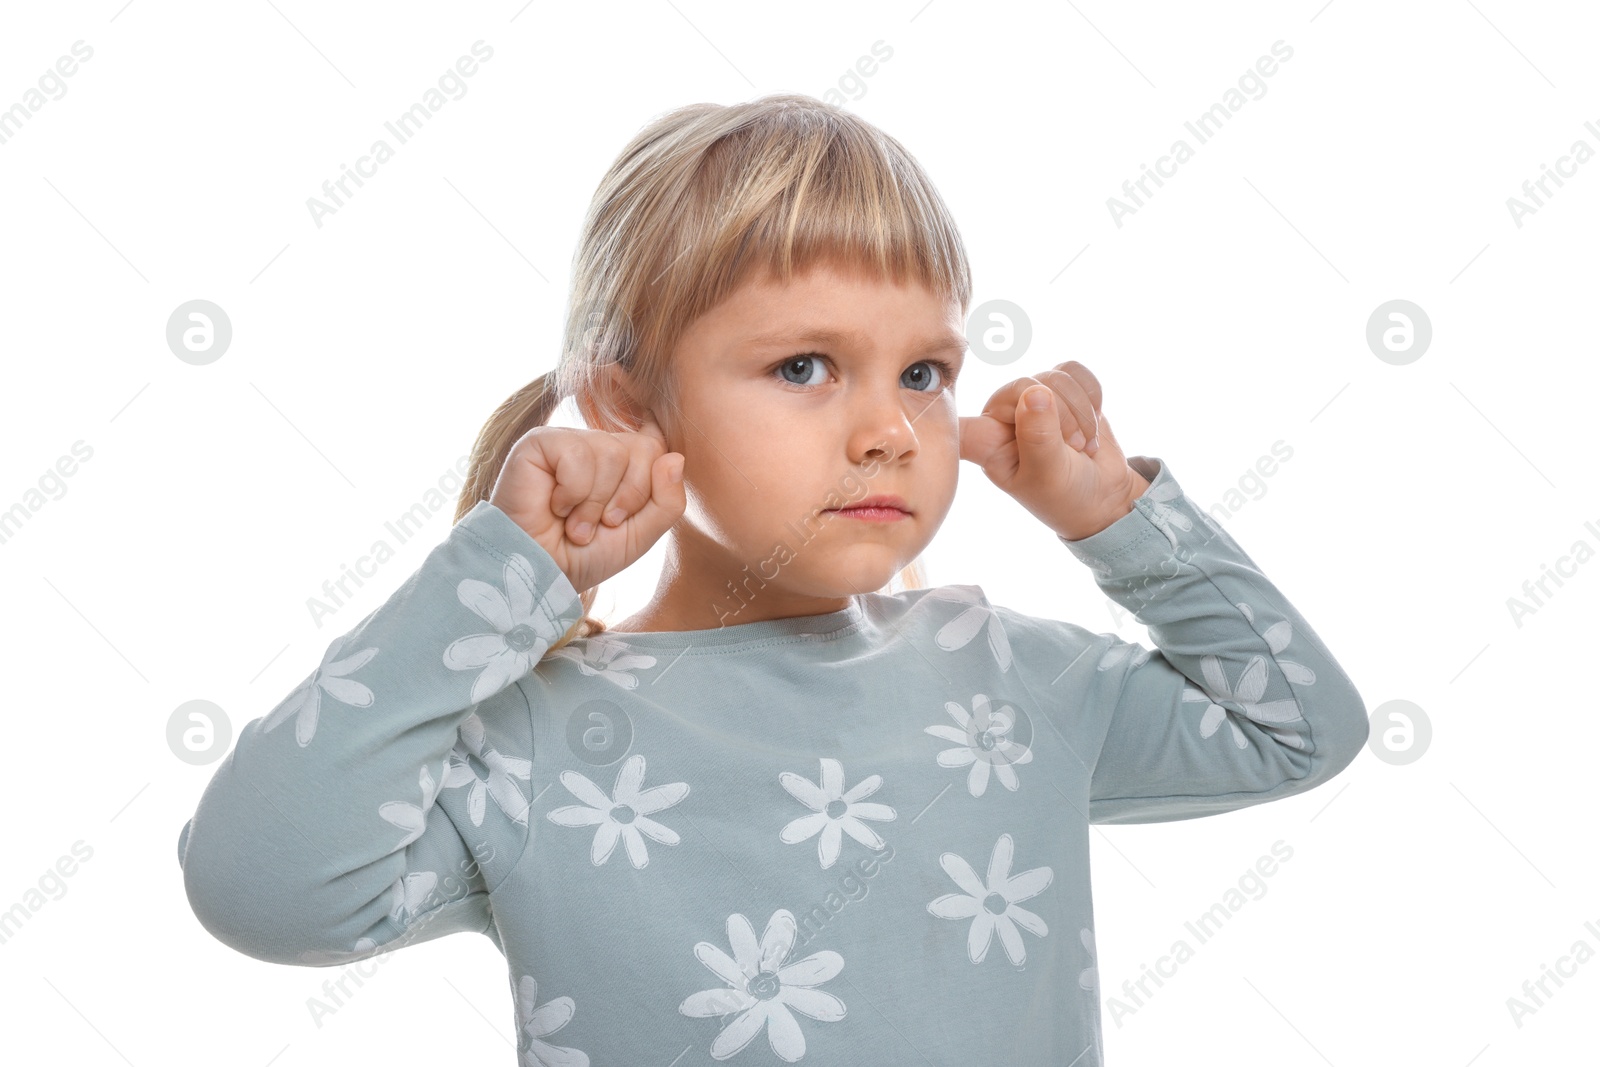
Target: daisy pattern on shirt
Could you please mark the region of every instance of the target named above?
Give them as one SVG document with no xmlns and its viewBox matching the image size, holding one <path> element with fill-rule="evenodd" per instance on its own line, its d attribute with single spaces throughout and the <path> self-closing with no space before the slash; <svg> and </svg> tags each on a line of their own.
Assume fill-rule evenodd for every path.
<svg viewBox="0 0 1600 1067">
<path fill-rule="evenodd" d="M 262 723 L 262 732 L 268 732 L 290 717 L 296 719 L 296 741 L 302 747 L 308 746 L 315 733 L 320 710 L 321 693 L 325 692 L 332 698 L 353 707 L 370 707 L 374 702 L 374 694 L 367 685 L 344 676 L 354 673 L 371 660 L 378 652 L 377 647 L 369 647 L 342 659 L 338 658 L 350 634 L 335 639 L 326 650 L 319 667 L 280 703 Z"/>
<path fill-rule="evenodd" d="M 1248 740 L 1220 702 L 1225 700 L 1236 703 L 1247 718 L 1258 723 L 1281 744 L 1298 750 L 1305 747 L 1305 739 L 1297 732 L 1283 724 L 1304 720 L 1299 703 L 1293 698 L 1262 702 L 1267 680 L 1265 657 L 1253 655 L 1241 673 L 1237 687 L 1231 686 L 1220 660 L 1214 655 L 1206 655 L 1201 662 L 1205 683 L 1203 689 L 1187 685 L 1181 694 L 1184 702 L 1205 702 L 1207 707 L 1199 722 L 1200 737 L 1210 738 L 1224 721 L 1228 722 L 1236 748 L 1248 748 Z"/>
<path fill-rule="evenodd" d="M 513 990 L 519 1034 L 519 1062 L 522 1067 L 589 1067 L 590 1060 L 587 1054 L 577 1049 L 555 1045 L 543 1040 L 565 1026 L 575 1016 L 575 1003 L 571 995 L 555 998 L 537 1007 L 538 983 L 533 977 L 525 975 Z"/>
<path fill-rule="evenodd" d="M 722 1029 L 709 1047 L 712 1058 L 723 1061 L 743 1051 L 765 1026 L 772 1051 L 788 1064 L 799 1061 L 806 1052 L 806 1040 L 793 1011 L 822 1022 L 842 1021 L 847 1013 L 844 1003 L 830 993 L 814 988 L 839 974 L 844 964 L 840 953 L 826 949 L 784 966 L 796 939 L 796 920 L 786 908 L 773 913 L 758 944 L 751 921 L 740 912 L 727 917 L 727 936 L 733 955 L 704 940 L 693 948 L 697 959 L 727 986 L 703 990 L 686 997 L 679 1007 L 680 1014 L 701 1019 L 740 1011 L 741 1015 Z"/>
<path fill-rule="evenodd" d="M 426 764 L 420 769 L 419 780 L 422 797 L 421 806 L 402 801 L 386 801 L 379 805 L 378 812 L 381 817 L 406 832 L 404 837 L 390 852 L 399 851 L 421 836 L 425 829 L 427 812 L 431 809 L 443 784 L 447 762 L 441 765 L 442 775 L 436 784 Z"/>
<path fill-rule="evenodd" d="M 518 825 L 527 825 L 528 802 L 514 779 L 531 780 L 531 760 L 504 755 L 488 745 L 482 720 L 474 710 L 463 722 L 458 731 L 458 741 L 449 754 L 443 788 L 468 787 L 468 812 L 474 826 L 481 826 L 486 808 L 486 796 L 493 799 L 497 807 Z"/>
<path fill-rule="evenodd" d="M 1149 501 L 1150 507 L 1146 513 L 1151 522 L 1166 536 L 1172 548 L 1178 548 L 1178 536 L 1173 532 L 1174 527 L 1185 532 L 1191 531 L 1195 527 L 1190 518 L 1169 503 L 1182 497 L 1182 489 L 1174 482 L 1167 482 L 1158 486 L 1153 484 L 1139 499 Z"/>
<path fill-rule="evenodd" d="M 471 687 L 470 699 L 476 703 L 498 692 L 528 672 L 563 633 L 558 616 L 577 599 L 570 583 L 555 577 L 542 596 L 537 592 L 535 571 L 524 556 L 513 553 L 503 566 L 503 590 L 478 579 L 462 579 L 457 586 L 458 600 L 492 627 L 494 632 L 474 634 L 456 639 L 443 652 L 443 663 L 452 670 L 480 670 Z"/>
<path fill-rule="evenodd" d="M 625 689 L 636 689 L 639 679 L 630 672 L 654 666 L 657 661 L 655 657 L 633 651 L 623 638 L 602 632 L 583 642 L 571 643 L 549 654 L 551 658 L 564 658 L 574 661 L 584 675 L 602 677 Z"/>
<path fill-rule="evenodd" d="M 973 640 L 980 631 L 985 633 L 990 652 L 1002 673 L 1008 671 L 1012 662 L 1012 653 L 1004 627 L 997 612 L 983 601 L 981 590 L 972 586 L 948 585 L 927 592 L 927 599 L 952 601 L 967 605 L 963 611 L 940 628 L 935 635 L 935 642 L 940 649 L 953 652 L 964 647 Z"/>
<path fill-rule="evenodd" d="M 945 749 L 937 754 L 936 761 L 941 767 L 954 768 L 971 765 L 967 778 L 970 795 L 981 797 L 987 789 L 991 769 L 1004 787 L 1014 792 L 1019 788 L 1019 779 L 1013 765 L 1030 763 L 1034 755 L 1028 746 L 1013 739 L 1011 735 L 1019 712 L 1008 703 L 992 710 L 989 698 L 982 693 L 974 695 L 972 714 L 956 702 L 946 702 L 945 709 L 957 726 L 938 724 L 925 727 L 925 733 L 944 740 L 956 742 L 960 747 Z"/>
<path fill-rule="evenodd" d="M 822 869 L 831 868 L 840 855 L 842 833 L 846 833 L 875 852 L 884 849 L 884 841 L 876 832 L 859 820 L 892 821 L 898 816 L 891 806 L 879 803 L 865 803 L 864 799 L 878 790 L 883 784 L 882 776 L 875 774 L 864 779 L 847 792 L 843 792 L 844 773 L 842 764 L 838 759 L 821 758 L 821 786 L 798 774 L 786 771 L 780 773 L 779 780 L 785 790 L 813 812 L 788 822 L 779 833 L 780 840 L 787 844 L 800 843 L 820 833 L 817 850 Z"/>
<path fill-rule="evenodd" d="M 1281 658 L 1279 654 L 1287 648 L 1292 638 L 1292 623 L 1286 619 L 1281 619 L 1260 634 L 1268 645 L 1274 661 L 1290 682 L 1299 685 L 1311 685 L 1315 683 L 1315 672 L 1303 664 Z M 1235 605 L 1253 625 L 1255 621 L 1253 608 L 1247 602 L 1240 602 Z"/>
<path fill-rule="evenodd" d="M 564 806 L 548 813 L 547 818 L 558 825 L 572 827 L 598 825 L 591 847 L 591 863 L 596 866 L 606 864 L 619 839 L 624 841 L 630 862 L 638 870 L 649 863 L 644 837 L 669 845 L 677 845 L 681 839 L 676 832 L 648 817 L 680 802 L 690 791 L 689 785 L 681 781 L 640 791 L 646 765 L 645 756 L 636 753 L 625 761 L 617 776 L 613 795 L 609 796 L 586 776 L 571 770 L 561 772 L 560 782 L 584 804 Z"/>
<path fill-rule="evenodd" d="M 993 936 L 997 933 L 1008 957 L 1015 966 L 1025 962 L 1025 947 L 1017 926 L 1039 937 L 1048 935 L 1047 923 L 1040 916 L 1018 905 L 1033 897 L 1050 885 L 1054 874 L 1048 866 L 1037 867 L 1014 876 L 1009 874 L 1013 858 L 1013 840 L 1009 832 L 1000 836 L 991 854 L 986 881 L 981 881 L 968 863 L 956 853 L 946 852 L 940 856 L 940 865 L 963 892 L 944 895 L 929 903 L 927 909 L 933 916 L 950 919 L 971 919 L 967 939 L 968 958 L 975 964 L 981 963 L 988 953 Z"/>
</svg>

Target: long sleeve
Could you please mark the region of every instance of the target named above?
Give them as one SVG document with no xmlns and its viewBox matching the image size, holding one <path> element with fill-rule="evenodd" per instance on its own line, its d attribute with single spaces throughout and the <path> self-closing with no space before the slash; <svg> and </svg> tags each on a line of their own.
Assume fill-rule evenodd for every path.
<svg viewBox="0 0 1600 1067">
<path fill-rule="evenodd" d="M 1298 611 L 1231 537 L 1184 493 L 1162 460 L 1138 455 L 1128 462 L 1152 483 L 1127 514 L 1091 537 L 1062 543 L 1093 571 L 1098 587 L 1146 626 L 1157 649 L 1072 627 L 1083 656 L 1070 669 L 1081 681 L 1079 714 L 1093 717 L 1086 734 L 1101 741 L 1086 755 L 1092 766 L 1089 821 L 1109 824 L 1183 820 L 1224 812 L 1303 792 L 1330 779 L 1353 761 L 1368 740 L 1368 718 L 1358 691 Z"/>
<path fill-rule="evenodd" d="M 463 930 L 492 934 L 488 895 L 513 867 L 529 840 L 528 780 L 532 729 L 530 704 L 520 681 L 583 612 L 578 593 L 548 554 L 504 513 L 484 500 L 471 509 L 386 603 L 328 645 L 319 665 L 269 713 L 248 723 L 212 778 L 179 838 L 179 859 L 190 904 L 202 925 L 222 942 L 255 958 L 282 963 L 327 965 Z"/>
</svg>

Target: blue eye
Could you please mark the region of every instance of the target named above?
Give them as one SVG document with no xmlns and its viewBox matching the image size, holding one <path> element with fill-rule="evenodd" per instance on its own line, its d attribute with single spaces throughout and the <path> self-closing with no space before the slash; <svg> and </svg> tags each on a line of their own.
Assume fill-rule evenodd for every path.
<svg viewBox="0 0 1600 1067">
<path fill-rule="evenodd" d="M 803 366 L 809 363 L 817 367 L 821 366 L 819 357 L 813 354 L 803 354 L 788 358 L 775 369 L 780 373 L 794 369 L 798 366 Z M 784 377 L 785 384 L 796 385 L 808 385 L 817 383 L 806 381 L 796 382 Z M 804 379 L 810 376 L 802 375 Z"/>
<path fill-rule="evenodd" d="M 955 376 L 953 365 L 947 361 L 935 359 L 924 359 L 912 364 L 902 375 L 903 384 L 917 392 L 934 393 L 940 387 L 952 384 Z M 786 372 L 807 367 L 809 365 L 819 366 L 829 358 L 818 353 L 806 353 L 787 358 L 784 362 L 773 368 L 772 373 L 779 376 L 785 384 L 803 390 L 808 390 L 818 383 L 810 380 L 809 374 L 801 374 L 802 381 L 795 381 L 785 376 Z M 932 383 L 927 372 L 917 368 L 932 367 L 939 371 L 937 383 Z"/>
<path fill-rule="evenodd" d="M 932 388 L 915 390 L 921 392 L 935 392 L 938 386 L 949 384 L 954 379 L 950 364 L 937 360 L 921 360 L 914 364 L 904 372 L 903 378 L 912 376 L 920 367 L 934 367 L 939 369 L 938 383 Z M 927 372 L 915 373 L 916 378 L 924 381 L 928 380 Z"/>
</svg>

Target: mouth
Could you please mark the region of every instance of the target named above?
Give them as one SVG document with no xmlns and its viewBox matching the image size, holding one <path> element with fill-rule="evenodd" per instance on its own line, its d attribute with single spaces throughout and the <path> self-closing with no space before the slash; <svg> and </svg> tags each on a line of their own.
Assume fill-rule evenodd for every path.
<svg viewBox="0 0 1600 1067">
<path fill-rule="evenodd" d="M 834 513 L 855 518 L 876 521 L 892 521 L 907 517 L 912 513 L 903 499 L 892 495 L 874 495 L 840 508 L 824 509 Z"/>
</svg>

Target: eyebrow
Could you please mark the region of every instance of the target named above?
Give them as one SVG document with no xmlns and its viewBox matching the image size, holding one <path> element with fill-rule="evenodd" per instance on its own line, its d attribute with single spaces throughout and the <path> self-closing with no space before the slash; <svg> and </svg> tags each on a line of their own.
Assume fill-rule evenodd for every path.
<svg viewBox="0 0 1600 1067">
<path fill-rule="evenodd" d="M 833 346 L 864 343 L 868 338 L 860 331 L 844 331 L 818 327 L 807 328 L 781 329 L 745 338 L 745 347 L 770 347 L 798 344 L 815 344 Z M 951 332 L 922 339 L 913 345 L 913 355 L 923 356 L 939 352 L 963 353 L 967 347 L 967 340 L 958 333 Z"/>
</svg>

